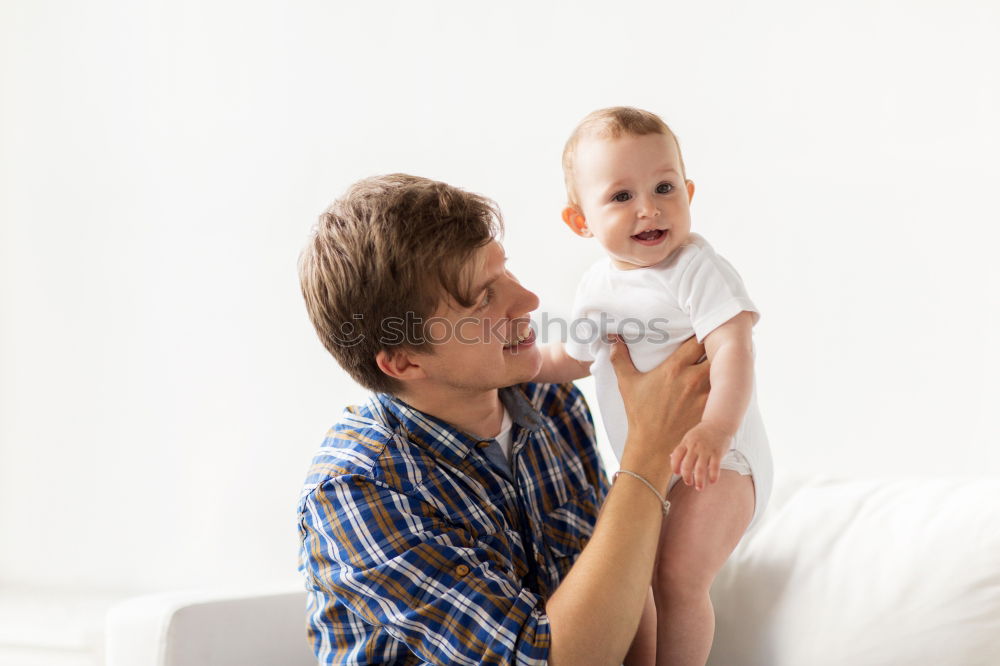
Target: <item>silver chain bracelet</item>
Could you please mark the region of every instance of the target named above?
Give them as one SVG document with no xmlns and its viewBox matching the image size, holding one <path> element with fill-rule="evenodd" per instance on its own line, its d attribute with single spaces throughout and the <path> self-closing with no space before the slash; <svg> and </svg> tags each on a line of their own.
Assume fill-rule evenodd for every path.
<svg viewBox="0 0 1000 666">
<path fill-rule="evenodd" d="M 670 502 L 664 498 L 661 494 L 650 482 L 640 475 L 634 472 L 627 470 L 619 470 L 613 475 L 612 482 L 614 483 L 617 479 L 619 475 L 624 474 L 634 477 L 639 480 L 649 488 L 656 496 L 662 505 L 663 511 L 665 517 L 669 514 Z"/>
</svg>

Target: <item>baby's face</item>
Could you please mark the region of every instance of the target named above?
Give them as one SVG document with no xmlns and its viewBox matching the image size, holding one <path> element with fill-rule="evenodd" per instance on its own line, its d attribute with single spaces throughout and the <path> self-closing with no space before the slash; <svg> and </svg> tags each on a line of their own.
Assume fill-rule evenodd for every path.
<svg viewBox="0 0 1000 666">
<path fill-rule="evenodd" d="M 687 240 L 690 230 L 690 200 L 693 195 L 694 183 L 682 180 L 680 160 L 674 140 L 665 135 L 651 134 L 608 139 L 585 137 L 578 143 L 574 163 L 575 184 L 580 209 L 585 219 L 582 236 L 595 236 L 608 253 L 615 266 L 622 270 L 646 267 L 662 261 Z"/>
</svg>

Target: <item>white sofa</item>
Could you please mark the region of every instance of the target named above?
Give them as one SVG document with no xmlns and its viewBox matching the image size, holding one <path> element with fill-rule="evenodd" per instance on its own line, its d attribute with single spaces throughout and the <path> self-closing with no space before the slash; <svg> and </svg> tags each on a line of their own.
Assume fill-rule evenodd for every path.
<svg viewBox="0 0 1000 666">
<path fill-rule="evenodd" d="M 716 639 L 709 664 L 729 666 L 920 665 L 983 666 L 1000 664 L 1000 479 L 921 479 L 878 481 L 801 479 L 779 481 L 765 520 L 746 537 L 718 577 L 712 591 L 717 617 Z M 304 592 L 179 593 L 138 598 L 114 607 L 108 616 L 106 653 L 108 666 L 295 666 L 315 663 L 304 637 Z"/>
<path fill-rule="evenodd" d="M 107 617 L 105 654 L 107 665 L 128 666 L 315 666 L 316 662 L 305 636 L 305 592 L 300 590 L 211 590 L 168 593 L 139 597 L 123 602 L 110 610 Z"/>
</svg>

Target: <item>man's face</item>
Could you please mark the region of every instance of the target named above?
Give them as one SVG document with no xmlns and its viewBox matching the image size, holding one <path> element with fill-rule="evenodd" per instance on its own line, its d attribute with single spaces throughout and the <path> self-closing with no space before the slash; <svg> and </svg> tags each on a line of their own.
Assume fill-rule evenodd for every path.
<svg viewBox="0 0 1000 666">
<path fill-rule="evenodd" d="M 540 371 L 541 359 L 528 314 L 539 306 L 537 295 L 523 287 L 505 267 L 506 259 L 502 246 L 494 240 L 475 253 L 467 268 L 476 302 L 470 309 L 463 308 L 449 298 L 439 305 L 425 330 L 426 336 L 434 345 L 434 354 L 420 354 L 420 363 L 428 380 L 449 388 L 472 390 L 491 390 L 531 380 Z"/>
<path fill-rule="evenodd" d="M 674 139 L 657 133 L 640 136 L 624 136 L 617 139 L 583 138 L 578 145 L 575 166 L 576 186 L 587 229 L 602 244 L 616 267 L 625 270 L 650 266 L 662 261 L 687 240 L 690 230 L 690 198 L 693 193 L 693 183 L 682 178 L 680 160 Z"/>
</svg>

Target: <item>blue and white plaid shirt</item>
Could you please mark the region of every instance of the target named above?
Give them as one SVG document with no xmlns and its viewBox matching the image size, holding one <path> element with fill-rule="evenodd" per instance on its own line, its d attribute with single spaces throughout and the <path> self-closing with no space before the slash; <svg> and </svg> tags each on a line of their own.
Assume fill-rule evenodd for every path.
<svg viewBox="0 0 1000 666">
<path fill-rule="evenodd" d="M 609 483 L 597 450 L 592 419 L 581 392 L 571 384 L 525 384 L 499 390 L 513 423 L 510 466 L 495 440 L 479 440 L 386 394 L 373 394 L 364 405 L 348 407 L 325 439 L 310 468 L 299 503 L 300 569 L 308 590 L 308 634 L 321 664 L 544 664 L 547 660 L 551 634 L 544 603 L 563 579 L 591 535 Z"/>
</svg>

